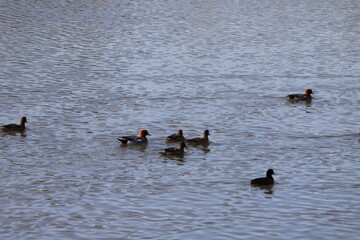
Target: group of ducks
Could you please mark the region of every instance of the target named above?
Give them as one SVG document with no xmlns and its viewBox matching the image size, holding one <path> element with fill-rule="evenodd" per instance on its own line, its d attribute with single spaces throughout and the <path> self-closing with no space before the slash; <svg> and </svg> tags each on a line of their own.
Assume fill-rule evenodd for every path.
<svg viewBox="0 0 360 240">
<path fill-rule="evenodd" d="M 172 148 L 166 148 L 159 154 L 164 155 L 169 155 L 167 156 L 174 155 L 181 156 L 184 154 L 184 150 L 187 146 L 188 145 L 196 146 L 201 145 L 205 146 L 209 145 L 209 137 L 210 133 L 209 130 L 205 130 L 203 136 L 189 139 L 186 139 L 183 134 L 183 132 L 180 128 L 176 134 L 173 134 L 167 137 L 166 140 L 168 142 L 180 142 L 180 144 L 178 148 L 170 147 Z M 124 136 L 117 138 L 122 144 L 146 144 L 148 141 L 146 136 L 151 136 L 151 134 L 147 131 L 149 130 L 141 130 L 137 136 Z"/>
<path fill-rule="evenodd" d="M 166 139 L 167 142 L 180 142 L 179 148 L 172 147 L 163 149 L 163 151 L 159 153 L 164 156 L 184 156 L 184 150 L 187 146 L 187 144 L 193 146 L 202 145 L 206 146 L 209 144 L 209 140 L 208 136 L 210 135 L 209 129 L 204 131 L 203 137 L 199 137 L 187 139 L 183 136 L 183 132 L 180 128 L 176 134 L 169 135 Z M 137 136 L 127 136 L 119 137 L 118 140 L 123 144 L 146 144 L 148 141 L 146 137 L 152 135 L 146 130 L 141 130 Z M 274 180 L 272 176 L 274 173 L 273 169 L 268 169 L 267 174 L 266 172 L 266 177 L 258 178 L 251 180 L 251 184 L 256 185 L 274 185 Z"/>
<path fill-rule="evenodd" d="M 161 155 L 170 156 L 184 156 L 184 149 L 189 145 L 196 146 L 201 145 L 205 146 L 209 145 L 209 138 L 210 132 L 206 128 L 202 137 L 199 137 L 187 139 L 183 136 L 183 132 L 181 129 L 175 134 L 170 135 L 165 139 L 169 142 L 180 142 L 179 148 L 172 147 L 163 149 L 160 153 Z M 144 129 L 139 132 L 138 136 L 124 136 L 117 138 L 122 144 L 147 144 L 148 141 L 146 136 L 152 136 L 148 131 Z M 20 125 L 16 124 L 10 124 L 1 126 L 0 130 L 4 132 L 22 132 L 26 131 L 25 124 L 27 121 L 26 117 L 22 117 L 20 121 Z M 274 185 L 274 180 L 272 176 L 274 172 L 271 168 L 267 172 L 266 177 L 258 178 L 251 180 L 251 184 L 258 185 Z"/>
<path fill-rule="evenodd" d="M 195 146 L 200 145 L 206 146 L 210 143 L 208 138 L 210 134 L 209 130 L 205 130 L 203 136 L 194 138 L 187 139 L 183 136 L 183 132 L 180 128 L 176 134 L 169 135 L 166 139 L 166 141 L 171 142 L 180 142 L 179 146 L 178 148 L 172 147 L 163 149 L 163 151 L 159 154 L 166 156 L 184 156 L 184 149 L 189 145 Z M 145 129 L 141 130 L 137 136 L 124 136 L 117 138 L 122 144 L 145 144 L 148 142 L 147 137 L 152 135 Z M 0 127 L 0 130 L 4 132 L 19 132 L 23 133 L 26 129 L 25 124 L 27 121 L 26 117 L 22 117 L 19 124 L 11 124 L 5 125 Z M 251 184 L 258 185 L 266 185 L 266 186 L 274 184 L 274 180 L 272 176 L 274 173 L 273 169 L 267 169 L 266 177 L 258 178 L 251 180 Z M 289 94 L 287 97 L 289 101 L 311 101 L 313 92 L 311 89 L 306 89 L 304 94 Z"/>
</svg>

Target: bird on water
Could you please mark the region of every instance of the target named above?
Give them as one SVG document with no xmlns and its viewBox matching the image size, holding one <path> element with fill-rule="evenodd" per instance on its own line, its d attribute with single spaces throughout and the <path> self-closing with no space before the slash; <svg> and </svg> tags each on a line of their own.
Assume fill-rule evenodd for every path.
<svg viewBox="0 0 360 240">
<path fill-rule="evenodd" d="M 25 124 L 27 121 L 26 117 L 22 117 L 20 120 L 20 125 L 16 124 L 8 124 L 0 127 L 1 130 L 4 131 L 8 132 L 11 131 L 24 132 L 26 130 L 25 125 Z"/>
<path fill-rule="evenodd" d="M 288 100 L 295 101 L 311 101 L 312 99 L 311 93 L 312 94 L 314 94 L 312 90 L 310 89 L 306 89 L 304 93 L 305 94 L 290 94 L 286 97 L 288 97 Z"/>
<path fill-rule="evenodd" d="M 185 152 L 184 153 L 184 149 L 186 146 L 185 142 L 182 142 L 180 143 L 178 148 L 172 147 L 163 149 L 163 151 L 158 153 L 160 153 L 160 155 L 167 156 L 183 156 Z"/>
<path fill-rule="evenodd" d="M 151 136 L 151 134 L 146 130 L 144 129 L 139 132 L 138 136 L 124 136 L 117 138 L 122 144 L 146 144 L 148 141 L 146 137 L 147 136 Z"/>
<path fill-rule="evenodd" d="M 209 129 L 208 131 L 207 129 L 205 130 L 204 131 L 203 137 L 198 137 L 190 139 L 186 139 L 185 142 L 190 145 L 196 146 L 197 145 L 207 145 L 209 144 L 209 140 L 208 136 L 210 135 Z"/>
<path fill-rule="evenodd" d="M 274 184 L 274 178 L 272 176 L 274 173 L 273 169 L 268 169 L 266 175 L 266 177 L 257 178 L 252 180 L 251 179 L 251 184 L 258 185 L 270 185 Z"/>
<path fill-rule="evenodd" d="M 166 141 L 171 142 L 185 141 L 185 139 L 183 135 L 183 132 L 180 128 L 176 134 L 172 134 L 167 137 L 166 140 Z"/>
</svg>

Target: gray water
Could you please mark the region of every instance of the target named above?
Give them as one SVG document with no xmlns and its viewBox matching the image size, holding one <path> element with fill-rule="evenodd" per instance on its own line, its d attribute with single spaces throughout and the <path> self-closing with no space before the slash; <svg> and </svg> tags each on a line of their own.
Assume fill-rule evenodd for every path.
<svg viewBox="0 0 360 240">
<path fill-rule="evenodd" d="M 0 124 L 17 123 L 23 115 L 29 120 L 25 134 L 0 134 L 1 155 L 0 160 L 0 239 L 303 239 L 358 239 L 360 226 L 360 160 L 360 123 L 360 1 L 340 1 L 252 1 L 4 1 L 0 2 Z M 211 144 L 207 147 L 189 147 L 184 158 L 174 159 L 161 157 L 158 151 L 174 145 L 165 143 L 164 138 L 182 128 L 186 137 L 200 136 L 205 129 L 209 129 Z M 152 134 L 146 147 L 121 147 L 116 138 L 122 135 L 137 134 L 140 129 L 146 129 Z M 271 188 L 252 187 L 249 183 L 252 178 L 264 176 L 268 168 L 274 168 L 276 184 Z M 300 93 L 310 87 L 315 93 L 312 103 L 288 103 L 285 96 L 290 93 Z"/>
</svg>

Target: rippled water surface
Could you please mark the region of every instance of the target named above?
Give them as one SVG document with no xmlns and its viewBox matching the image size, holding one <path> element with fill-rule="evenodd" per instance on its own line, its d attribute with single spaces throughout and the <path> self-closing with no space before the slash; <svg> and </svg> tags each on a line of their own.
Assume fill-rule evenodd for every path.
<svg viewBox="0 0 360 240">
<path fill-rule="evenodd" d="M 23 115 L 29 118 L 25 134 L 0 134 L 0 239 L 257 239 L 261 238 L 280 239 L 353 239 L 358 237 L 360 226 L 360 160 L 360 123 L 360 1 L 334 1 L 148 1 L 12 1 L 2 0 L 0 6 L 0 124 L 18 122 Z M 189 147 L 184 158 L 164 158 L 157 152 L 173 145 L 165 143 L 164 138 L 182 128 L 187 137 L 200 136 L 205 129 L 209 129 L 211 144 L 207 147 Z M 116 139 L 122 135 L 136 134 L 141 129 L 147 129 L 152 134 L 146 147 L 122 147 Z M 252 178 L 263 176 L 268 168 L 274 168 L 276 184 L 271 188 L 252 187 L 249 183 Z M 311 87 L 315 93 L 312 103 L 288 103 L 284 97 L 290 93 L 302 92 Z"/>
</svg>

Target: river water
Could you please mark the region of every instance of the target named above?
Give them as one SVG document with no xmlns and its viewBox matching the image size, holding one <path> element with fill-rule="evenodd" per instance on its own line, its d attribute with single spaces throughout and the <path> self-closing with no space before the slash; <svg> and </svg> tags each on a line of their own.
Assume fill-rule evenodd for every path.
<svg viewBox="0 0 360 240">
<path fill-rule="evenodd" d="M 289 1 L 270 0 L 214 1 L 15 1 L 1 0 L 0 5 L 0 124 L 17 123 L 23 115 L 29 120 L 25 134 L 0 134 L 0 239 L 325 239 L 354 239 L 359 236 L 360 222 L 360 135 L 360 2 L 351 0 Z M 182 128 L 186 137 L 201 136 L 204 130 L 209 128 L 211 144 L 207 147 L 189 147 L 184 158 L 164 158 L 157 152 L 172 145 L 165 143 L 164 138 Z M 116 138 L 123 135 L 137 134 L 140 129 L 146 129 L 152 134 L 146 147 L 121 147 Z M 268 168 L 274 168 L 276 184 L 271 188 L 250 187 L 251 178 L 264 176 Z M 315 93 L 312 103 L 288 103 L 285 96 L 290 93 L 301 93 L 310 87 Z"/>
</svg>

